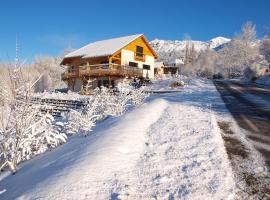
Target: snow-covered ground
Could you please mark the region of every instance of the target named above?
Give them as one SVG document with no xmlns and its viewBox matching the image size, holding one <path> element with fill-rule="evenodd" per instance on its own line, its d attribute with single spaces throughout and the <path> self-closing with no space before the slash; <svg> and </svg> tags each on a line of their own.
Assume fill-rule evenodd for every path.
<svg viewBox="0 0 270 200">
<path fill-rule="evenodd" d="M 188 85 L 180 93 L 159 94 L 151 95 L 145 104 L 138 108 L 133 109 L 123 116 L 118 118 L 109 118 L 97 125 L 89 137 L 73 137 L 65 145 L 24 163 L 20 166 L 17 174 L 12 176 L 7 173 L 2 174 L 0 180 L 0 199 L 180 199 L 234 199 L 235 187 L 233 173 L 224 146 L 215 116 L 215 110 L 227 112 L 221 99 L 212 83 L 201 80 L 191 80 Z"/>
</svg>

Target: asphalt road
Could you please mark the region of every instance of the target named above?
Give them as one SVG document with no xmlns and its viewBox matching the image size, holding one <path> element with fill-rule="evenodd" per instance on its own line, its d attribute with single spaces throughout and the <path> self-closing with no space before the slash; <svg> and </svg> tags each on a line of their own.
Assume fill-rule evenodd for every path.
<svg viewBox="0 0 270 200">
<path fill-rule="evenodd" d="M 240 82 L 236 81 L 220 81 L 218 80 L 213 82 L 220 93 L 222 98 L 225 103 L 228 110 L 229 110 L 240 127 L 246 130 L 247 136 L 256 149 L 261 153 L 265 160 L 267 167 L 270 168 L 270 88 L 263 87 L 253 84 L 244 84 Z"/>
</svg>

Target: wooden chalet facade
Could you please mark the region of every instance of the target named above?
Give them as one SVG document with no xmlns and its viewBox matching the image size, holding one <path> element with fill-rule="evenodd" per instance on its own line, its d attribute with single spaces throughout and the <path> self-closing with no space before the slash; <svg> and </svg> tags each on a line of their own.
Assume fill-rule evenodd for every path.
<svg viewBox="0 0 270 200">
<path fill-rule="evenodd" d="M 170 65 L 168 66 L 166 65 L 162 62 L 157 62 L 156 61 L 155 66 L 154 72 L 155 76 L 170 75 L 176 75 L 178 73 L 179 67 L 180 66 L 174 65 Z"/>
<path fill-rule="evenodd" d="M 124 78 L 145 78 L 154 78 L 154 66 L 157 55 L 148 42 L 144 35 L 140 34 L 135 35 L 94 42 L 87 45 L 66 55 L 60 64 L 67 69 L 62 75 L 62 79 L 67 83 L 69 90 L 77 92 L 81 90 L 87 83 L 91 82 L 91 88 L 94 88 L 102 86 L 109 87 L 113 87 Z"/>
</svg>

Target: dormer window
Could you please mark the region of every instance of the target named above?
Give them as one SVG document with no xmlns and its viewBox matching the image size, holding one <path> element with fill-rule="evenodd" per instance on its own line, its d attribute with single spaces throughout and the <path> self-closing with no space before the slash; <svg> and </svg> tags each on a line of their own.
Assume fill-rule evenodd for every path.
<svg viewBox="0 0 270 200">
<path fill-rule="evenodd" d="M 136 60 L 144 62 L 145 61 L 145 57 L 143 53 L 143 47 L 139 46 L 136 46 L 135 59 Z"/>
<path fill-rule="evenodd" d="M 143 57 L 143 47 L 139 46 L 136 46 L 136 56 L 139 57 Z"/>
</svg>

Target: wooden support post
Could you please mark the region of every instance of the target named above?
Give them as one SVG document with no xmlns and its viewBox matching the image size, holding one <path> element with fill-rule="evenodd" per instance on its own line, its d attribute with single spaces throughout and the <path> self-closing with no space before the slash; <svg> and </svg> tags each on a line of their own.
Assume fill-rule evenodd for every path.
<svg viewBox="0 0 270 200">
<path fill-rule="evenodd" d="M 112 61 L 112 57 L 109 56 L 109 68 L 111 68 Z"/>
</svg>

